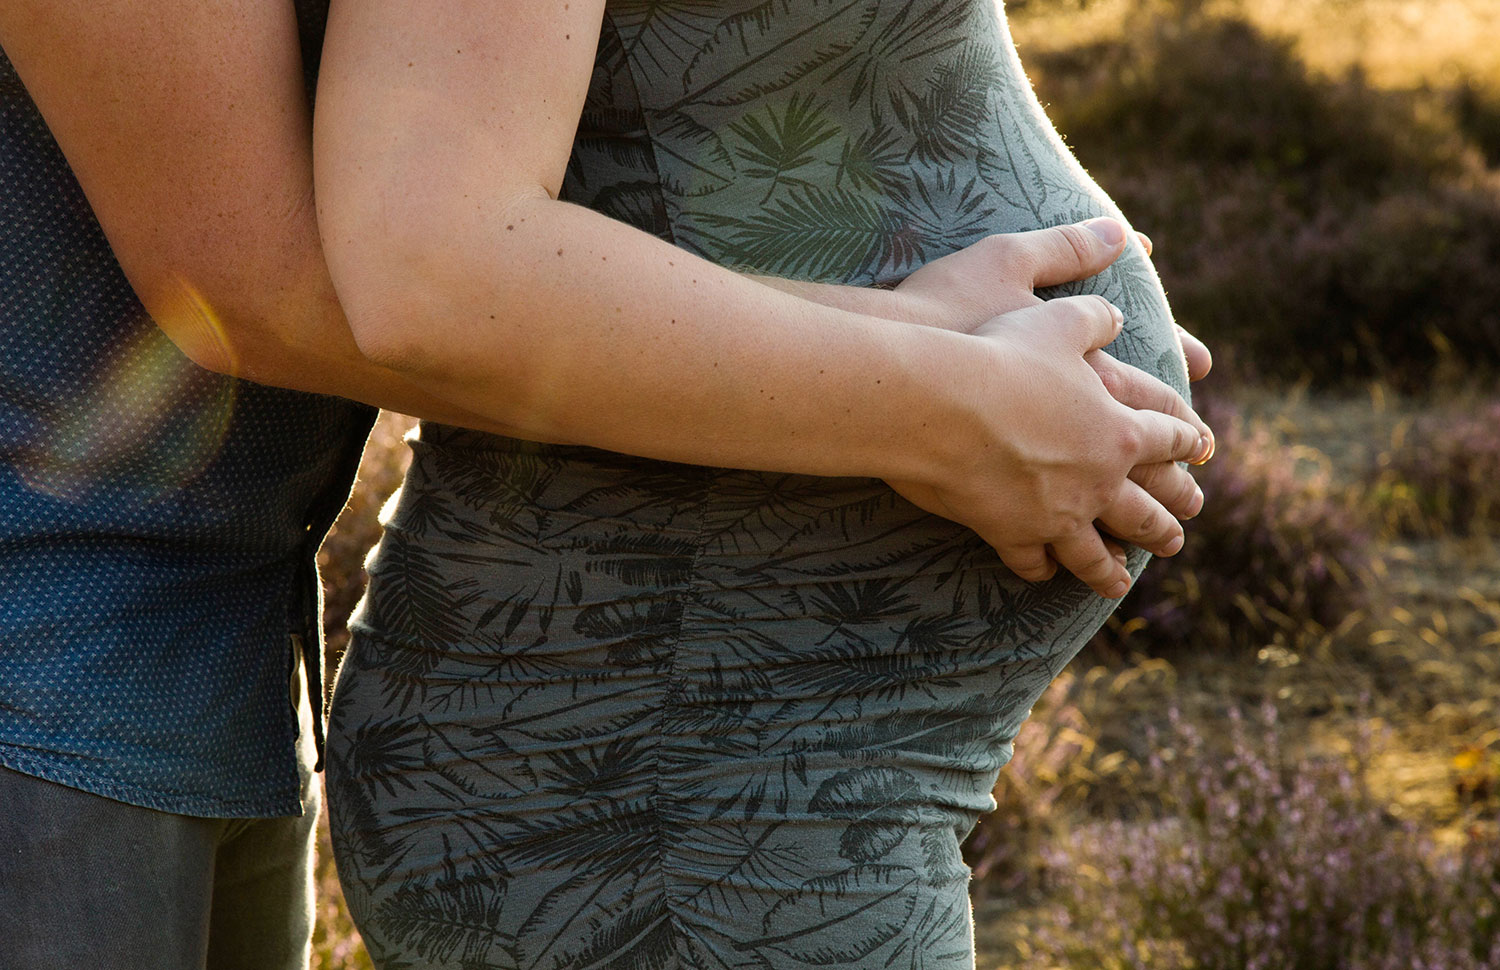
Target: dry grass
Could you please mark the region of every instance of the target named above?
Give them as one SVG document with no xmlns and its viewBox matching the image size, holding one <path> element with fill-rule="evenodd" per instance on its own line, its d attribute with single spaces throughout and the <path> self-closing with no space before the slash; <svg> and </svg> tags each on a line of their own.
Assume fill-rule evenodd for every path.
<svg viewBox="0 0 1500 970">
<path fill-rule="evenodd" d="M 1362 777 L 1393 819 L 1407 823 L 1449 850 L 1500 833 L 1500 546 L 1493 537 L 1407 539 L 1396 518 L 1380 519 L 1381 507 L 1371 506 L 1369 520 L 1377 538 L 1374 588 L 1365 608 L 1331 631 L 1309 627 L 1252 652 L 1210 649 L 1175 654 L 1172 662 L 1138 656 L 1074 671 L 1056 683 L 1017 740 L 1018 759 L 1012 770 L 1028 773 L 997 788 L 1002 810 L 981 823 L 975 844 L 980 850 L 1015 839 L 1025 850 L 1014 859 L 1003 853 L 999 877 L 975 888 L 980 968 L 1008 970 L 1030 965 L 1018 955 L 1022 931 L 1045 923 L 1046 878 L 1031 854 L 1038 843 L 1065 844 L 1104 821 L 1151 813 L 1160 794 L 1142 783 L 1149 731 L 1166 731 L 1166 712 L 1176 707 L 1210 745 L 1230 746 L 1225 711 L 1273 703 L 1279 712 L 1278 742 L 1301 758 L 1352 757 L 1354 738 L 1369 737 Z M 1357 505 L 1364 501 L 1371 472 L 1424 414 L 1453 412 L 1456 400 L 1412 400 L 1375 386 L 1362 397 L 1319 398 L 1296 392 L 1245 391 L 1239 408 L 1263 440 L 1288 449 Z M 1231 452 L 1214 460 L 1235 461 Z"/>
<path fill-rule="evenodd" d="M 1330 75 L 1339 75 L 1358 67 L 1372 83 L 1387 89 L 1449 84 L 1465 78 L 1490 86 L 1500 86 L 1500 4 L 1498 0 L 1202 0 L 1201 6 L 1211 11 L 1243 13 L 1262 29 L 1274 35 L 1294 37 L 1298 52 L 1311 67 Z M 1008 4 L 1013 32 L 1024 53 L 1066 50 L 1121 36 L 1130 17 L 1139 17 L 1143 9 L 1159 5 L 1157 0 L 1010 0 Z"/>
</svg>

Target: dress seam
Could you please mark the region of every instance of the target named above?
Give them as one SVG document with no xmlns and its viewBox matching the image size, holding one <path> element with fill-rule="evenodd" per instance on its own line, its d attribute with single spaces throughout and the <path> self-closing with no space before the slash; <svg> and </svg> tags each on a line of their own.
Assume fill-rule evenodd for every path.
<svg viewBox="0 0 1500 970">
<path fill-rule="evenodd" d="M 622 48 L 621 57 L 624 68 L 629 73 L 637 107 L 640 111 L 641 123 L 650 151 L 652 168 L 656 181 L 656 187 L 666 216 L 665 229 L 668 236 L 667 241 L 675 247 L 687 251 L 679 243 L 671 213 L 668 208 L 660 158 L 657 148 L 657 139 L 651 129 L 651 124 L 641 92 L 642 88 L 639 76 L 635 70 L 630 52 Z M 606 10 L 603 19 L 610 24 L 617 37 L 623 37 L 613 15 Z"/>
<path fill-rule="evenodd" d="M 670 709 L 676 704 L 679 687 L 679 673 L 678 662 L 689 610 L 696 601 L 702 560 L 706 542 L 708 513 L 711 507 L 717 476 L 712 468 L 703 466 L 706 481 L 703 498 L 699 507 L 698 525 L 695 536 L 693 558 L 685 587 L 682 591 L 683 605 L 671 642 L 666 689 L 658 721 L 659 748 L 653 780 L 653 796 L 656 802 L 657 854 L 662 896 L 667 917 L 674 930 L 674 938 L 685 937 L 682 920 L 674 907 L 673 889 L 667 879 L 669 865 L 665 831 L 668 826 L 664 805 L 669 801 L 664 782 L 664 761 L 668 745 L 666 730 Z"/>
<path fill-rule="evenodd" d="M 683 606 L 672 638 L 666 688 L 658 721 L 659 747 L 651 791 L 656 804 L 657 858 L 663 903 L 674 940 L 685 937 L 682 920 L 674 908 L 673 893 L 667 879 L 668 866 L 665 839 L 666 820 L 664 806 L 668 799 L 665 791 L 663 762 L 667 749 L 666 722 L 678 688 L 678 658 L 689 608 L 695 597 L 700 566 L 703 558 L 707 519 L 717 475 L 704 465 L 707 482 L 694 535 L 693 559 L 683 596 Z M 622 63 L 630 77 L 650 153 L 653 172 L 666 219 L 664 227 L 670 244 L 679 248 L 666 198 L 659 155 L 641 94 L 640 80 L 633 66 L 630 54 L 622 48 Z M 618 37 L 622 36 L 614 17 L 607 9 L 602 17 Z"/>
</svg>

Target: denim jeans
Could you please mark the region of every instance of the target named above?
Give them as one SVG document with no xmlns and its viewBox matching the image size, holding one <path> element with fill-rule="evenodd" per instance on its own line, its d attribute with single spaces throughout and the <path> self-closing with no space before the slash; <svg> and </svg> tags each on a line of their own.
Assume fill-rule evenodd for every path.
<svg viewBox="0 0 1500 970">
<path fill-rule="evenodd" d="M 215 819 L 175 815 L 119 802 L 0 767 L 0 911 L 8 928 L 0 933 L 0 966 L 8 970 L 56 970 L 78 966 L 106 970 L 306 970 L 313 922 L 312 859 L 320 794 L 312 768 L 311 712 L 303 691 L 299 704 L 303 725 L 298 742 L 303 804 L 302 817 L 261 819 Z"/>
</svg>

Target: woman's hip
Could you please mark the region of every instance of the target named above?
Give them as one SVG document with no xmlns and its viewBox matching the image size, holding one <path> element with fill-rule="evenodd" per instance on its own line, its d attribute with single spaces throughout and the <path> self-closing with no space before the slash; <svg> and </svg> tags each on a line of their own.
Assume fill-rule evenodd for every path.
<svg viewBox="0 0 1500 970">
<path fill-rule="evenodd" d="M 329 802 L 340 871 L 354 915 L 377 958 L 435 966 L 590 966 L 604 957 L 639 966 L 878 966 L 915 946 L 953 958 L 930 966 L 969 967 L 967 879 L 957 846 L 983 810 L 1020 715 L 1001 680 L 958 690 L 949 677 L 909 669 L 898 679 L 907 687 L 829 687 L 833 669 L 814 659 L 801 678 L 714 663 L 704 646 L 681 642 L 665 662 L 642 661 L 626 673 L 534 674 L 505 685 L 440 660 L 431 667 L 358 635 L 338 684 L 330 733 Z"/>
</svg>

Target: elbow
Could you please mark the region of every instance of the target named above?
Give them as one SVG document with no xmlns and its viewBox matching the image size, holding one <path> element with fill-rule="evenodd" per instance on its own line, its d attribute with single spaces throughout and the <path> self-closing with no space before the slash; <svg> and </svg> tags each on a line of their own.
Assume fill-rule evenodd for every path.
<svg viewBox="0 0 1500 970">
<path fill-rule="evenodd" d="M 411 199 L 399 205 L 387 204 L 348 212 L 332 207 L 320 214 L 326 257 L 333 284 L 358 351 L 370 362 L 413 379 L 442 378 L 457 364 L 462 349 L 453 347 L 454 326 L 472 313 L 470 290 L 478 273 L 465 253 L 455 245 L 452 218 L 445 220 L 441 206 L 425 206 Z"/>
<path fill-rule="evenodd" d="M 340 300 L 357 350 L 370 363 L 409 377 L 417 377 L 436 369 L 441 358 L 430 340 L 424 340 L 420 334 L 431 331 L 424 323 L 433 316 L 422 307 L 422 288 L 408 277 L 397 273 L 378 272 L 372 267 L 364 276 L 370 282 L 359 287 L 339 286 Z"/>
<path fill-rule="evenodd" d="M 240 308 L 219 305 L 183 278 L 175 276 L 166 282 L 150 286 L 137 286 L 137 290 L 149 314 L 162 332 L 188 359 L 201 368 L 230 377 L 258 379 L 265 339 L 259 328 L 246 323 L 255 321 L 254 315 L 240 312 Z"/>
<path fill-rule="evenodd" d="M 442 312 L 434 306 L 436 289 L 428 282 L 424 273 L 421 241 L 410 233 L 399 235 L 387 232 L 366 239 L 352 234 L 336 253 L 329 251 L 329 265 L 335 290 L 357 349 L 369 361 L 384 368 L 412 376 L 432 368 L 436 362 L 431 341 L 422 339 Z"/>
<path fill-rule="evenodd" d="M 534 259 L 528 255 L 530 234 L 504 228 L 527 222 L 533 227 L 547 223 L 545 190 L 518 185 L 507 189 L 479 183 L 466 186 L 462 175 L 442 176 L 428 168 L 408 169 L 376 160 L 358 168 L 327 169 L 319 187 L 317 214 L 327 268 L 355 346 L 365 359 L 441 396 L 481 389 L 490 401 L 523 399 L 535 377 L 533 363 L 551 351 L 548 339 L 531 324 L 536 298 Z"/>
</svg>

